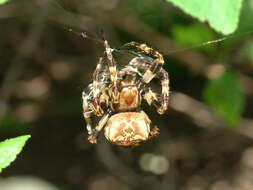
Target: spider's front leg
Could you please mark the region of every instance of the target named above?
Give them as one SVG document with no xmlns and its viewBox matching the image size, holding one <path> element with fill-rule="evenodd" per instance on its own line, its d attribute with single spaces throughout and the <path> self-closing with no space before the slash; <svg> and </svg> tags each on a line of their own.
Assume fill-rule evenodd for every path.
<svg viewBox="0 0 253 190">
<path fill-rule="evenodd" d="M 153 105 L 157 110 L 158 113 L 160 114 L 164 114 L 168 107 L 169 99 L 169 79 L 168 74 L 162 67 L 158 73 L 157 72 L 157 77 L 161 80 L 162 90 L 162 94 L 160 95 L 158 95 L 151 90 L 151 88 L 145 91 L 144 95 L 143 95 L 145 100 L 146 100 L 149 105 Z"/>
<path fill-rule="evenodd" d="M 121 49 L 124 49 L 135 48 L 135 49 L 143 51 L 145 54 L 150 55 L 156 58 L 148 65 L 150 66 L 145 69 L 147 69 L 145 73 L 143 75 L 141 81 L 142 82 L 145 84 L 148 84 L 156 75 L 162 68 L 163 63 L 164 65 L 164 60 L 162 54 L 161 54 L 157 51 L 153 49 L 145 44 L 141 44 L 136 42 L 131 42 L 124 44 Z"/>
<path fill-rule="evenodd" d="M 142 79 L 144 83 L 148 83 L 154 78 L 156 74 L 160 69 L 164 63 L 164 60 L 162 54 L 161 54 L 157 51 L 150 47 L 145 44 L 141 44 L 136 42 L 130 42 L 125 44 L 124 44 L 121 49 L 124 49 L 135 48 L 135 49 L 143 51 L 145 54 L 150 55 L 154 57 L 156 57 L 155 58 L 148 69 L 144 74 Z"/>
<path fill-rule="evenodd" d="M 149 105 L 152 105 L 156 107 L 158 113 L 161 114 L 165 113 L 168 107 L 169 97 L 169 78 L 168 74 L 162 67 L 164 63 L 164 61 L 163 57 L 158 51 L 154 50 L 146 45 L 147 44 L 139 44 L 135 42 L 131 42 L 127 44 L 124 46 L 129 47 L 134 47 L 138 49 L 143 51 L 144 53 L 149 54 L 155 57 L 156 57 L 147 68 L 146 72 L 144 73 L 140 82 L 138 86 L 139 86 L 140 93 L 145 95 L 143 95 L 145 100 L 147 101 Z M 162 90 L 162 94 L 158 95 L 155 93 L 149 88 L 148 91 L 145 89 L 147 84 L 156 76 L 161 80 Z"/>
<path fill-rule="evenodd" d="M 102 67 L 102 57 L 100 57 L 96 68 L 93 74 L 93 99 L 92 103 L 93 109 L 94 110 L 96 115 L 98 116 L 102 116 L 104 112 L 100 105 L 100 98 L 101 92 L 102 92 L 100 83 L 99 79 L 100 79 L 99 77 L 100 71 Z"/>
<path fill-rule="evenodd" d="M 140 44 L 135 42 L 131 42 L 124 45 L 123 48 L 129 48 L 133 47 L 144 52 L 146 54 L 154 56 L 156 59 L 153 60 L 146 68 L 146 70 L 141 79 L 138 85 L 139 90 L 143 95 L 145 100 L 147 101 L 149 105 L 152 105 L 156 107 L 159 114 L 164 114 L 168 107 L 169 97 L 169 78 L 168 74 L 162 67 L 163 63 L 164 65 L 164 60 L 162 55 L 157 51 L 149 47 L 145 44 Z M 162 90 L 162 94 L 158 95 L 151 90 L 150 88 L 147 90 L 145 89 L 148 83 L 156 76 L 161 80 Z"/>
<path fill-rule="evenodd" d="M 115 62 L 113 58 L 111 49 L 107 41 L 105 39 L 104 43 L 106 54 L 108 59 L 108 63 L 110 75 L 110 78 L 113 86 L 112 87 L 113 91 L 112 89 L 112 100 L 113 98 L 112 102 L 116 104 L 119 103 L 119 90 L 117 85 L 118 81 L 117 70 Z"/>
</svg>

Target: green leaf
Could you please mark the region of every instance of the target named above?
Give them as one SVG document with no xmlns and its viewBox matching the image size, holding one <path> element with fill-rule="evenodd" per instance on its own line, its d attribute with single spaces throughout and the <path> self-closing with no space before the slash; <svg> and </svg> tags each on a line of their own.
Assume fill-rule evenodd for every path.
<svg viewBox="0 0 253 190">
<path fill-rule="evenodd" d="M 222 33 L 226 35 L 231 33 L 235 31 L 237 27 L 240 13 L 240 11 L 242 4 L 242 0 L 166 0 L 169 2 L 180 8 L 186 13 L 198 19 L 202 22 L 208 21 L 211 27 L 215 29 L 217 31 Z"/>
<path fill-rule="evenodd" d="M 10 165 L 10 163 L 14 161 L 16 158 L 16 157 L 21 151 L 26 142 L 31 136 L 29 135 L 26 135 L 22 136 L 6 140 L 0 143 L 0 173 L 4 167 L 5 168 Z"/>
<path fill-rule="evenodd" d="M 9 0 L 0 0 L 0 5 L 7 3 Z"/>
<path fill-rule="evenodd" d="M 253 63 L 253 39 L 249 39 L 246 43 L 244 47 L 243 48 L 242 47 L 240 51 L 241 57 L 246 61 L 250 61 L 248 62 Z"/>
<path fill-rule="evenodd" d="M 178 44 L 180 44 L 188 46 L 193 46 L 197 44 L 200 44 L 204 42 L 212 40 L 217 38 L 216 34 L 206 25 L 199 23 L 192 23 L 194 24 L 187 25 L 177 24 L 172 26 L 171 29 L 173 39 L 175 39 L 176 40 Z M 211 52 L 215 50 L 215 46 L 203 46 L 199 48 L 207 52 Z"/>
<path fill-rule="evenodd" d="M 235 73 L 231 71 L 227 71 L 222 75 L 217 78 L 210 80 L 209 81 L 203 92 L 203 97 L 206 102 L 215 109 L 220 116 L 222 116 L 228 125 L 230 127 L 234 129 L 236 126 L 244 109 L 244 106 L 245 98 L 240 89 L 239 86 L 237 77 Z"/>
</svg>

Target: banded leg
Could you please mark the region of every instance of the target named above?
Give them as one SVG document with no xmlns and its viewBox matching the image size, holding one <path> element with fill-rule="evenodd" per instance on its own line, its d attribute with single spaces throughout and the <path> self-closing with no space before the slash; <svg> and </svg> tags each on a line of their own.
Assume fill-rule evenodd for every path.
<svg viewBox="0 0 253 190">
<path fill-rule="evenodd" d="M 106 124 L 111 114 L 110 112 L 108 113 L 102 117 L 98 124 L 89 136 L 88 139 L 90 143 L 95 144 L 97 143 L 97 138 L 99 134 L 99 133 L 103 128 Z"/>
<path fill-rule="evenodd" d="M 159 128 L 156 126 L 152 126 L 150 127 L 149 138 L 151 138 L 155 137 L 159 135 Z M 149 121 L 149 124 L 151 124 L 151 121 L 147 115 L 144 111 L 139 112 L 141 113 L 146 121 Z"/>
<path fill-rule="evenodd" d="M 168 74 L 162 67 L 161 69 L 157 74 L 158 77 L 161 81 L 162 89 L 162 93 L 163 94 L 159 95 L 153 92 L 150 88 L 146 91 L 144 95 L 143 95 L 145 100 L 146 100 L 149 105 L 153 105 L 157 110 L 158 113 L 160 114 L 164 114 L 168 107 L 169 99 L 169 79 Z"/>
<path fill-rule="evenodd" d="M 104 44 L 108 60 L 109 71 L 110 73 L 110 78 L 113 85 L 113 92 L 112 96 L 113 100 L 114 103 L 118 103 L 119 101 L 119 91 L 117 85 L 118 76 L 117 75 L 117 70 L 115 62 L 114 62 L 112 54 L 111 49 L 107 41 L 105 39 Z"/>
<path fill-rule="evenodd" d="M 123 49 L 136 48 L 138 50 L 140 50 L 144 52 L 145 54 L 153 56 L 157 58 L 162 65 L 164 63 L 163 56 L 157 51 L 153 49 L 145 44 L 141 44 L 136 42 L 130 42 L 125 44 L 119 49 Z"/>
<path fill-rule="evenodd" d="M 84 92 L 82 93 L 83 109 L 83 115 L 85 119 L 86 123 L 86 127 L 88 132 L 88 134 L 92 134 L 92 129 L 91 114 L 94 114 L 94 111 L 90 109 L 88 100 L 89 96 Z"/>
<path fill-rule="evenodd" d="M 99 76 L 102 65 L 102 57 L 100 57 L 96 68 L 93 74 L 93 102 L 92 100 L 93 110 L 94 110 L 96 115 L 98 116 L 102 116 L 104 112 L 100 105 L 99 101 L 101 93 L 101 88 L 100 84 L 99 79 L 100 76 Z"/>
<path fill-rule="evenodd" d="M 161 80 L 162 90 L 161 104 L 162 105 L 158 108 L 157 112 L 160 114 L 161 114 L 165 113 L 168 108 L 169 100 L 169 91 L 170 93 L 169 84 L 169 77 L 167 72 L 162 68 L 158 74 L 158 78 Z"/>
<path fill-rule="evenodd" d="M 97 115 L 93 109 L 93 108 L 90 104 L 88 100 L 89 99 L 89 95 L 88 95 L 84 92 L 82 93 L 83 105 L 83 115 L 86 121 L 87 126 L 86 127 L 89 135 L 88 139 L 90 142 L 91 143 L 96 143 L 97 141 L 97 136 L 98 136 L 100 131 L 102 130 L 110 116 L 112 112 L 110 111 L 109 110 L 108 114 L 104 115 L 95 128 L 93 128 L 91 119 L 91 115 Z"/>
<path fill-rule="evenodd" d="M 149 47 L 145 44 L 140 44 L 135 42 L 131 42 L 124 45 L 123 48 L 129 48 L 133 47 L 137 49 L 142 51 L 147 54 L 156 57 L 147 69 L 142 78 L 139 84 L 139 89 L 141 92 L 145 90 L 145 86 L 156 76 L 161 80 L 162 90 L 162 94 L 158 99 L 157 94 L 153 93 L 151 89 L 149 89 L 146 93 L 145 91 L 144 98 L 148 103 L 150 105 L 154 105 L 157 109 L 158 114 L 162 114 L 166 111 L 168 107 L 169 97 L 169 79 L 168 74 L 162 67 L 163 63 L 164 65 L 164 60 L 162 55 L 157 51 Z"/>
<path fill-rule="evenodd" d="M 155 76 L 157 72 L 159 72 L 162 67 L 163 63 L 164 65 L 164 60 L 162 55 L 157 51 L 149 47 L 145 44 L 140 44 L 136 42 L 132 42 L 125 44 L 122 48 L 122 49 L 127 48 L 135 48 L 144 52 L 145 54 L 150 55 L 156 58 L 157 59 L 154 59 L 152 63 L 151 63 L 149 67 L 144 74 L 142 78 L 142 82 L 146 83 L 146 84 L 150 82 Z"/>
<path fill-rule="evenodd" d="M 155 137 L 159 135 L 159 128 L 157 126 L 153 126 L 150 132 L 149 137 L 150 138 L 151 138 Z"/>
</svg>

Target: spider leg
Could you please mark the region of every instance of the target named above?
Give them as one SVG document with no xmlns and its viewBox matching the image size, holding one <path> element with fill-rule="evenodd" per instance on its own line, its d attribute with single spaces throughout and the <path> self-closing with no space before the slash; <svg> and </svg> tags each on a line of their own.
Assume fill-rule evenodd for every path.
<svg viewBox="0 0 253 190">
<path fill-rule="evenodd" d="M 116 65 L 113 58 L 111 49 L 107 41 L 105 39 L 104 44 L 105 48 L 107 57 L 108 59 L 108 63 L 110 75 L 110 78 L 113 85 L 112 88 L 113 90 L 112 95 L 113 101 L 114 103 L 118 103 L 119 101 L 119 91 L 117 85 L 118 80 L 117 71 Z"/>
<path fill-rule="evenodd" d="M 152 126 L 149 133 L 149 138 L 151 138 L 155 137 L 159 135 L 159 128 L 156 126 Z M 146 121 L 150 121 L 149 122 L 151 125 L 151 121 L 147 115 L 144 111 L 141 111 L 142 114 Z"/>
<path fill-rule="evenodd" d="M 99 76 L 102 65 L 102 57 L 100 57 L 96 68 L 93 74 L 93 102 L 92 100 L 93 109 L 95 112 L 97 116 L 102 116 L 103 114 L 103 110 L 100 105 L 99 98 L 100 100 L 101 91 L 101 87 L 99 79 Z"/>
<path fill-rule="evenodd" d="M 86 123 L 86 127 L 88 132 L 88 134 L 91 134 L 92 133 L 92 129 L 91 114 L 94 114 L 94 111 L 90 109 L 88 100 L 89 96 L 83 91 L 82 93 L 83 107 L 83 115 L 85 119 Z"/>
<path fill-rule="evenodd" d="M 111 115 L 111 112 L 110 111 L 102 117 L 98 124 L 89 136 L 88 139 L 90 143 L 95 144 L 97 143 L 97 138 L 99 134 L 99 133 L 103 128 L 106 124 L 108 120 Z"/>
<path fill-rule="evenodd" d="M 151 138 L 155 137 L 159 135 L 159 128 L 157 126 L 153 126 L 149 134 L 149 138 Z"/>
<path fill-rule="evenodd" d="M 154 59 L 149 67 L 144 74 L 142 78 L 142 82 L 146 83 L 146 84 L 150 82 L 156 75 L 156 74 L 161 68 L 164 63 L 164 61 L 163 57 L 159 52 L 155 50 L 150 47 L 149 48 L 146 44 L 142 44 L 135 42 L 130 42 L 125 44 L 124 44 L 121 49 L 124 49 L 135 48 L 144 52 L 145 54 L 150 55 L 156 58 L 157 59 Z"/>
<path fill-rule="evenodd" d="M 93 115 L 102 116 L 103 112 L 100 105 L 99 100 L 101 92 L 100 88 L 99 77 L 99 73 L 101 69 L 102 65 L 102 58 L 100 58 L 96 68 L 93 74 L 93 85 L 92 83 L 93 89 L 92 87 L 93 95 L 93 99 L 91 104 L 89 101 L 89 95 L 88 95 L 83 91 L 82 95 L 83 105 L 83 115 L 86 121 L 87 126 L 86 127 L 89 135 L 90 134 L 92 133 L 92 126 L 91 115 Z"/>
<path fill-rule="evenodd" d="M 135 48 L 135 49 L 143 51 L 145 54 L 150 55 L 156 58 L 157 60 L 158 58 L 158 62 L 162 65 L 164 64 L 164 60 L 162 54 L 161 54 L 157 51 L 150 47 L 145 44 L 141 44 L 136 42 L 130 42 L 125 44 L 119 49 L 124 49 Z"/>
<path fill-rule="evenodd" d="M 170 92 L 169 85 L 169 77 L 167 72 L 162 68 L 158 74 L 158 78 L 160 78 L 162 87 L 162 94 L 160 102 L 161 102 L 161 106 L 157 110 L 159 114 L 163 114 L 167 110 L 169 102 L 169 90 Z"/>
<path fill-rule="evenodd" d="M 99 122 L 97 126 L 94 128 L 93 128 L 91 120 L 91 115 L 94 114 L 95 114 L 95 112 L 89 104 L 88 100 L 89 96 L 84 92 L 82 93 L 83 105 L 83 114 L 86 121 L 87 126 L 86 127 L 89 135 L 88 139 L 90 142 L 91 143 L 96 143 L 97 141 L 97 137 L 99 134 L 99 133 L 103 128 L 109 118 L 109 117 L 111 114 L 110 110 L 106 115 L 105 114 Z"/>
<path fill-rule="evenodd" d="M 162 90 L 162 94 L 160 95 L 157 94 L 152 91 L 151 88 L 148 89 L 143 96 L 145 100 L 146 100 L 149 105 L 153 105 L 157 110 L 158 113 L 160 114 L 164 114 L 168 107 L 169 97 L 169 79 L 168 74 L 162 67 L 158 73 L 157 72 L 157 77 L 161 80 Z"/>
<path fill-rule="evenodd" d="M 146 54 L 151 55 L 156 58 L 152 62 L 143 75 L 141 80 L 138 85 L 141 95 L 144 91 L 144 98 L 148 103 L 150 105 L 154 105 L 157 109 L 157 113 L 162 114 L 166 111 L 168 107 L 169 97 L 169 79 L 168 74 L 162 67 L 163 63 L 164 65 L 164 60 L 162 55 L 157 51 L 149 47 L 145 44 L 140 44 L 136 42 L 131 42 L 124 45 L 123 48 L 135 48 L 142 51 Z M 155 92 L 154 94 L 150 88 L 149 90 L 145 92 L 146 83 L 147 85 L 156 75 L 161 81 L 162 89 L 162 93 L 158 99 L 158 96 Z"/>
</svg>

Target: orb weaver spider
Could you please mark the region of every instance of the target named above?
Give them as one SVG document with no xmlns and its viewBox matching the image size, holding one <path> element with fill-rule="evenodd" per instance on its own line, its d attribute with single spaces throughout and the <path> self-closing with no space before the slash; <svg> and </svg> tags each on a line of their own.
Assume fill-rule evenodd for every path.
<svg viewBox="0 0 253 190">
<path fill-rule="evenodd" d="M 157 51 L 149 47 L 145 44 L 140 44 L 136 42 L 125 43 L 121 48 L 121 50 L 133 48 L 144 53 L 146 56 L 139 54 L 135 57 L 121 70 L 118 69 L 112 53 L 115 49 L 111 49 L 107 41 L 104 39 L 105 57 L 100 57 L 93 75 L 93 82 L 89 85 L 91 90 L 89 93 L 82 91 L 83 109 L 83 115 L 86 121 L 88 134 L 89 134 L 88 139 L 90 143 L 97 143 L 97 137 L 104 127 L 104 134 L 108 141 L 119 146 L 136 146 L 150 138 L 157 136 L 160 132 L 156 126 L 151 126 L 151 121 L 147 115 L 140 107 L 143 99 L 150 105 L 154 106 L 159 114 L 164 114 L 168 107 L 169 97 L 169 77 L 167 72 L 162 67 L 164 63 L 163 56 Z M 161 94 L 154 93 L 149 85 L 149 84 L 154 77 L 160 79 L 162 88 Z M 101 118 L 96 126 L 93 128 L 91 117 L 92 115 Z M 105 63 L 107 69 L 103 70 L 101 66 Z"/>
</svg>

